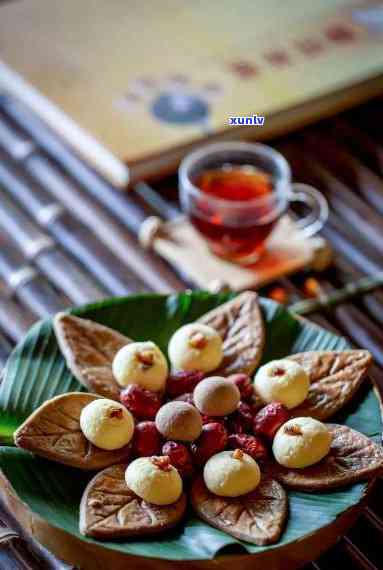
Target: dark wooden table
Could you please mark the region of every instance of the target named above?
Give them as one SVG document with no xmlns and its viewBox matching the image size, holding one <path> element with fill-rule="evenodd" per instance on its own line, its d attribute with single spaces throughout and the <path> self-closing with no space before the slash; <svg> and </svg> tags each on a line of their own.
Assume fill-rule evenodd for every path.
<svg viewBox="0 0 383 570">
<path fill-rule="evenodd" d="M 0 93 L 0 366 L 4 365 L 10 351 L 34 321 L 71 305 L 93 301 L 106 296 L 128 294 L 135 291 L 174 291 L 194 286 L 164 262 L 139 247 L 136 236 L 140 223 L 153 210 L 135 193 L 126 195 L 111 187 L 17 102 Z M 335 263 L 324 273 L 311 276 L 317 281 L 307 281 L 311 274 L 302 273 L 275 283 L 260 292 L 267 295 L 287 293 L 289 303 L 301 299 L 315 288 L 327 292 L 365 275 L 373 275 L 383 270 L 383 102 L 378 99 L 349 112 L 271 143 L 291 161 L 295 180 L 316 185 L 328 198 L 331 208 L 330 219 L 323 232 L 336 252 Z M 383 291 L 378 289 L 354 300 L 311 316 L 312 320 L 345 336 L 356 345 L 369 349 L 376 359 L 371 375 L 383 394 Z M 333 570 L 337 568 L 376 570 L 383 567 L 381 546 L 383 539 L 383 485 L 380 480 L 367 507 L 353 528 L 330 550 L 305 570 Z M 0 504 L 0 570 L 69 568 L 24 535 L 10 514 Z M 160 182 L 156 188 L 177 206 L 176 178 Z"/>
</svg>

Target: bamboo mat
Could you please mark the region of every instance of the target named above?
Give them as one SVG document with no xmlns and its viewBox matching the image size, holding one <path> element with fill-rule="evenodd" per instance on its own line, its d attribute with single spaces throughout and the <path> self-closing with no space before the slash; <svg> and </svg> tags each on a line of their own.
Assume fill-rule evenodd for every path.
<svg viewBox="0 0 383 570">
<path fill-rule="evenodd" d="M 0 367 L 4 365 L 11 349 L 35 320 L 74 304 L 93 301 L 105 296 L 128 294 L 135 291 L 174 291 L 192 287 L 179 273 L 153 254 L 140 249 L 136 236 L 140 224 L 146 216 L 153 213 L 137 194 L 125 195 L 104 180 L 14 100 L 0 93 Z M 383 269 L 383 132 L 377 126 L 383 124 L 383 101 L 378 99 L 350 112 L 273 142 L 292 164 L 295 180 L 318 186 L 328 198 L 331 210 L 329 221 L 322 233 L 336 253 L 334 265 L 323 274 L 301 273 L 275 282 L 259 292 L 274 297 L 283 293 L 291 304 L 306 298 L 308 277 L 315 277 L 316 291 L 323 295 L 367 275 L 375 275 Z M 383 393 L 383 289 L 376 289 L 338 305 L 330 310 L 322 309 L 310 315 L 310 319 L 347 337 L 352 343 L 369 349 L 374 355 L 375 363 L 371 375 Z M 381 568 L 381 546 L 383 538 L 383 486 L 381 481 L 358 522 L 338 544 L 304 570 L 332 570 L 339 568 L 374 570 Z M 10 514 L 0 510 L 0 570 L 15 570 L 20 568 L 62 570 L 70 568 L 24 537 Z M 172 178 L 159 183 L 157 187 L 176 206 L 176 179 Z"/>
</svg>

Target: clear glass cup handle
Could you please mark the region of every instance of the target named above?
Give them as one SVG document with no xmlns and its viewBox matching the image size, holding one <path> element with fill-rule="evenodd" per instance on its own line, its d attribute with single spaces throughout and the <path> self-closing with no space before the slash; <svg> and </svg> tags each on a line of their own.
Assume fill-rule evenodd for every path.
<svg viewBox="0 0 383 570">
<path fill-rule="evenodd" d="M 291 185 L 292 189 L 289 195 L 289 202 L 301 202 L 307 205 L 310 209 L 310 211 L 307 215 L 295 220 L 297 225 L 305 237 L 310 237 L 318 233 L 323 227 L 329 215 L 329 209 L 327 200 L 320 192 L 311 186 L 299 183 L 295 183 Z"/>
</svg>

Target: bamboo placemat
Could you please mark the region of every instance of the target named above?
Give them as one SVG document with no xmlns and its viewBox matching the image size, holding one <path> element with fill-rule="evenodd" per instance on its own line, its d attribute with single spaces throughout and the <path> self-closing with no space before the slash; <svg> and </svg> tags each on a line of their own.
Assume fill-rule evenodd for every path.
<svg viewBox="0 0 383 570">
<path fill-rule="evenodd" d="M 125 195 L 104 180 L 23 108 L 7 97 L 0 95 L 0 366 L 4 364 L 11 349 L 35 320 L 78 302 L 93 301 L 103 296 L 141 291 L 172 291 L 194 286 L 155 254 L 140 249 L 136 235 L 142 220 L 154 211 L 135 194 Z M 333 330 L 373 352 L 375 363 L 370 376 L 383 391 L 383 290 L 381 286 L 383 239 L 383 134 L 376 127 L 383 119 L 382 99 L 348 113 L 274 142 L 291 162 L 295 179 L 319 187 L 329 199 L 331 214 L 323 234 L 335 251 L 335 263 L 324 273 L 303 272 L 274 281 L 259 292 L 285 302 L 320 325 Z M 331 570 L 338 568 L 377 570 L 381 567 L 381 545 L 383 537 L 383 511 L 381 500 L 383 484 L 379 482 L 367 508 L 351 531 L 318 560 L 307 566 L 305 570 Z M 9 513 L 0 508 L 0 570 L 14 570 L 22 568 L 63 570 L 68 568 L 22 534 Z M 176 180 L 170 179 L 156 186 L 171 200 L 175 196 Z"/>
</svg>

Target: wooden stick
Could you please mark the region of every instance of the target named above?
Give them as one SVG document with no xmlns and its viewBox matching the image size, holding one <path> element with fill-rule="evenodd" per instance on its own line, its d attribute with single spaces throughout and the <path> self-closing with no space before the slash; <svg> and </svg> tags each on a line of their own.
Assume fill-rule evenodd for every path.
<svg viewBox="0 0 383 570">
<path fill-rule="evenodd" d="M 378 289 L 363 295 L 361 302 L 368 311 L 368 314 L 373 316 L 377 323 L 383 326 L 383 289 Z M 335 267 L 334 270 L 336 277 L 341 284 L 340 286 L 351 281 L 355 281 L 369 273 L 366 271 L 362 273 L 353 267 L 350 263 L 343 259 L 339 258 Z M 376 272 L 373 272 L 369 275 L 375 276 Z"/>
<path fill-rule="evenodd" d="M 377 288 L 383 286 L 383 272 L 381 272 L 374 276 L 364 277 L 357 281 L 348 284 L 343 288 L 334 290 L 329 293 L 318 298 L 299 301 L 290 306 L 289 309 L 293 312 L 302 316 L 305 316 L 314 313 L 323 309 L 331 309 L 344 302 L 351 300 L 356 297 L 372 291 Z"/>
</svg>

